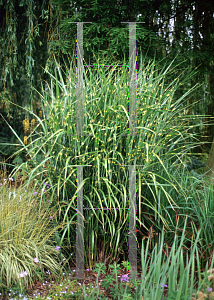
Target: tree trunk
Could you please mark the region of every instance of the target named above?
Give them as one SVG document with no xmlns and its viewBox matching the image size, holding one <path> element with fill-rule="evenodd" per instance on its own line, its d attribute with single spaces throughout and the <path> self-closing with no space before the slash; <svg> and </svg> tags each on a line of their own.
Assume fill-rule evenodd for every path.
<svg viewBox="0 0 214 300">
<path fill-rule="evenodd" d="M 212 125 L 208 128 L 210 128 L 209 136 L 212 137 L 212 145 L 207 162 L 207 165 L 205 169 L 205 174 L 207 171 L 207 175 L 206 173 L 205 176 L 208 180 L 208 182 L 213 184 L 214 182 L 214 140 L 213 125 Z M 213 72 L 211 72 L 210 81 L 210 94 L 212 107 L 213 107 L 214 97 L 214 83 Z"/>
<path fill-rule="evenodd" d="M 207 45 L 211 46 L 212 44 L 212 36 L 211 34 L 213 30 L 213 18 L 209 11 L 210 7 L 207 6 L 205 10 L 204 9 L 200 3 L 200 11 L 204 11 L 204 20 L 203 19 L 202 25 L 203 43 L 201 47 L 202 52 L 205 48 L 205 44 L 207 48 Z M 205 183 L 214 185 L 214 136 L 213 125 L 212 123 L 209 127 L 208 135 L 207 140 L 208 140 L 212 141 L 212 145 L 207 162 L 207 163 L 205 170 L 205 174 L 206 172 L 208 173 L 204 175 Z M 211 114 L 213 114 L 214 102 L 214 77 L 213 79 L 214 73 L 213 63 L 212 59 L 208 59 L 206 65 L 208 77 L 208 89 L 210 93 L 209 94 L 209 100 L 211 112 Z M 213 14 L 213 8 L 211 8 L 212 12 Z"/>
</svg>

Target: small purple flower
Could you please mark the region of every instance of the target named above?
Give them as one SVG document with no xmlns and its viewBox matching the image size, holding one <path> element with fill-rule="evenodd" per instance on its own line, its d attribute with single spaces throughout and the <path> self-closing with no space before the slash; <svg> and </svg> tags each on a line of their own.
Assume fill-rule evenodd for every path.
<svg viewBox="0 0 214 300">
<path fill-rule="evenodd" d="M 56 246 L 56 250 L 60 250 L 58 249 L 62 247 L 59 246 Z"/>
<path fill-rule="evenodd" d="M 121 281 L 125 282 L 123 281 L 129 282 L 129 279 L 128 274 L 124 274 L 126 275 L 122 275 L 121 280 Z"/>
<path fill-rule="evenodd" d="M 38 257 L 34 258 L 34 262 L 39 262 L 38 258 L 36 258 Z"/>
<path fill-rule="evenodd" d="M 212 288 L 208 287 L 208 291 L 211 292 L 212 290 Z"/>
</svg>

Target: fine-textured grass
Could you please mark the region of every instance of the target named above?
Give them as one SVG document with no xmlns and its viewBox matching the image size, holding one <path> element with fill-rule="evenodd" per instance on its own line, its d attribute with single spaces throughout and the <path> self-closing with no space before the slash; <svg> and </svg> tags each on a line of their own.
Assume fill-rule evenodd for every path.
<svg viewBox="0 0 214 300">
<path fill-rule="evenodd" d="M 29 111 L 38 121 L 42 129 L 39 133 L 34 129 L 28 138 L 29 144 L 23 143 L 11 127 L 22 148 L 14 155 L 26 150 L 30 159 L 19 166 L 15 166 L 9 177 L 16 177 L 20 171 L 27 174 L 27 180 L 23 186 L 27 192 L 14 197 L 13 201 L 9 201 L 9 191 L 2 188 L 1 193 L 0 248 L 1 284 L 4 293 L 15 286 L 21 293 L 38 279 L 45 282 L 45 272 L 51 271 L 53 278 L 57 283 L 52 292 L 42 299 L 84 299 L 164 299 L 187 299 L 198 292 L 198 299 L 203 299 L 204 295 L 212 297 L 212 275 L 207 276 L 207 270 L 213 268 L 213 188 L 187 171 L 186 164 L 191 149 L 198 145 L 196 135 L 189 132 L 190 122 L 195 116 L 184 116 L 184 101 L 195 87 L 186 92 L 181 98 L 176 99 L 175 94 L 176 89 L 182 82 L 181 78 L 165 78 L 170 69 L 171 65 L 160 72 L 155 68 L 154 62 L 140 68 L 138 75 L 137 106 L 137 137 L 128 136 L 128 111 L 127 76 L 124 72 L 112 81 L 111 73 L 107 77 L 100 71 L 97 77 L 91 75 L 84 88 L 86 97 L 85 126 L 84 132 L 93 135 L 80 137 L 73 135 L 76 131 L 75 94 L 76 86 L 73 73 L 67 68 L 65 85 L 60 66 L 56 63 L 55 76 L 51 74 L 51 84 L 50 93 L 44 92 L 41 99 L 44 104 L 43 111 L 49 116 L 49 120 L 42 120 L 33 113 Z M 68 263 L 72 253 L 75 260 L 76 220 L 77 195 L 76 177 L 76 165 L 84 165 L 84 256 L 86 269 L 96 272 L 96 288 L 80 287 L 74 280 L 66 281 L 72 273 Z M 128 261 L 128 244 L 129 172 L 128 165 L 137 165 L 136 172 L 137 209 L 136 222 L 138 237 L 138 259 L 142 268 L 141 281 L 122 283 L 121 278 L 130 281 L 125 270 L 119 281 L 117 276 L 119 256 L 123 255 L 123 261 Z M 108 271 L 102 283 L 105 292 L 98 286 L 98 280 L 105 272 L 105 266 Z M 34 201 L 36 191 L 42 190 Z M 27 203 L 32 203 L 32 210 L 28 209 Z M 61 288 L 68 291 L 60 295 Z M 101 260 L 104 264 L 96 265 Z M 63 281 L 63 272 L 66 276 Z"/>
</svg>

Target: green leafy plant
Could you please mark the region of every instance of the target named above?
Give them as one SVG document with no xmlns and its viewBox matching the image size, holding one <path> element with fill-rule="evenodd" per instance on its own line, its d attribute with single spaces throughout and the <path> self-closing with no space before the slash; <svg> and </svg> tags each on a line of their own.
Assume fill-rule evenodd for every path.
<svg viewBox="0 0 214 300">
<path fill-rule="evenodd" d="M 137 124 L 138 136 L 134 137 L 129 136 L 128 123 L 129 119 L 127 85 L 128 75 L 124 72 L 112 81 L 113 67 L 107 78 L 98 67 L 97 75 L 91 76 L 89 81 L 86 77 L 84 123 L 86 136 L 76 137 L 76 114 L 75 110 L 76 92 L 75 75 L 67 68 L 66 83 L 63 79 L 60 66 L 56 61 L 55 77 L 50 73 L 52 79 L 50 93 L 45 92 L 41 95 L 43 104 L 43 116 L 47 113 L 48 119 L 43 120 L 28 110 L 38 120 L 42 129 L 35 140 L 33 131 L 29 137 L 26 146 L 12 127 L 11 129 L 20 142 L 21 149 L 13 155 L 17 155 L 23 151 L 28 153 L 29 161 L 15 167 L 10 176 L 17 174 L 21 170 L 29 176 L 24 186 L 28 189 L 30 183 L 35 182 L 32 188 L 32 196 L 38 187 L 40 191 L 40 207 L 49 201 L 53 217 L 53 226 L 54 238 L 61 251 L 59 255 L 71 252 L 76 235 L 74 221 L 76 214 L 76 165 L 92 166 L 91 169 L 84 166 L 84 208 L 91 208 L 84 211 L 85 227 L 85 264 L 92 269 L 94 262 L 99 259 L 99 248 L 103 250 L 102 255 L 110 265 L 114 266 L 114 276 L 118 271 L 118 266 L 111 263 L 118 260 L 118 249 L 127 243 L 128 206 L 127 193 L 129 186 L 128 171 L 124 165 L 139 165 L 136 171 L 136 176 L 139 180 L 136 186 L 139 204 L 139 213 L 136 218 L 137 228 L 142 235 L 141 260 L 143 271 L 142 282 L 137 294 L 136 282 L 125 284 L 125 292 L 120 290 L 118 279 L 111 297 L 129 297 L 133 292 L 131 284 L 136 287 L 136 296 L 160 300 L 163 294 L 157 287 L 167 285 L 169 291 L 177 291 L 176 300 L 183 294 L 188 298 L 194 290 L 194 256 L 196 251 L 197 259 L 197 269 L 200 270 L 199 261 L 202 257 L 202 249 L 208 253 L 209 245 L 212 241 L 212 227 L 205 226 L 213 223 L 212 203 L 208 211 L 204 208 L 209 202 L 207 193 L 204 206 L 199 208 L 195 187 L 199 180 L 185 171 L 181 166 L 191 149 L 199 143 L 192 140 L 196 135 L 189 133 L 189 123 L 184 122 L 193 117 L 189 115 L 184 121 L 182 114 L 184 101 L 196 87 L 192 88 L 178 99 L 174 99 L 175 90 L 182 82 L 181 77 L 165 81 L 165 77 L 171 66 L 159 72 L 155 66 L 155 62 L 143 66 L 141 58 L 141 66 L 138 77 L 137 108 Z M 144 238 L 148 238 L 145 256 L 143 244 Z M 199 288 L 202 287 L 202 278 L 198 270 Z M 102 264 L 97 277 L 106 270 Z M 199 238 L 197 231 L 203 232 L 204 236 Z M 160 235 L 165 231 L 165 243 Z M 161 259 L 163 254 L 168 258 L 165 262 Z M 147 274 L 149 259 L 151 259 L 149 271 Z M 171 252 L 168 251 L 167 245 L 171 245 Z M 180 277 L 179 286 L 177 282 L 178 273 Z M 186 249 L 185 258 L 182 243 Z M 31 261 L 39 256 L 31 256 Z M 99 245 L 99 236 L 103 237 Z M 107 276 L 108 284 L 112 280 Z M 214 191 L 206 189 L 206 193 Z M 184 81 L 192 77 L 188 76 Z M 184 219 L 185 214 L 189 217 Z M 188 254 L 190 250 L 190 261 Z"/>
<path fill-rule="evenodd" d="M 4 183 L 0 183 L 0 255 L 1 277 L 0 288 L 8 288 L 14 284 L 20 286 L 22 292 L 29 284 L 32 285 L 32 277 L 35 276 L 34 279 L 40 276 L 44 271 L 44 267 L 48 267 L 56 277 L 63 269 L 59 264 L 56 251 L 57 253 L 58 247 L 54 247 L 54 240 L 53 235 L 55 232 L 50 216 L 51 211 L 47 204 L 39 208 L 37 196 L 32 199 L 32 194 L 23 192 L 20 188 L 11 193 Z M 36 262 L 42 262 L 38 270 Z M 13 178 L 9 178 L 9 180 L 13 180 Z M 59 225 L 58 228 L 63 225 Z"/>
</svg>

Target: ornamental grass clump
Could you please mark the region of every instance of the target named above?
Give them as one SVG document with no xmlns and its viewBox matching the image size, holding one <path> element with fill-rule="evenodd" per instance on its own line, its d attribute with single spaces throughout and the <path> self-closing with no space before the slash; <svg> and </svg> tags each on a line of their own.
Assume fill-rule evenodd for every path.
<svg viewBox="0 0 214 300">
<path fill-rule="evenodd" d="M 21 187 L 12 191 L 5 184 L 5 172 L 1 174 L 0 191 L 0 291 L 10 288 L 15 285 L 20 287 L 21 292 L 33 284 L 33 279 L 37 278 L 36 274 L 44 273 L 44 268 L 50 269 L 54 278 L 58 277 L 62 272 L 63 268 L 59 263 L 59 252 L 53 236 L 55 233 L 55 229 L 53 225 L 52 217 L 54 214 L 53 209 L 43 204 L 40 208 L 38 201 L 38 196 L 32 197 L 32 193 L 22 190 Z M 13 182 L 13 177 L 8 179 Z M 61 224 L 57 226 L 59 228 L 63 225 Z"/>
<path fill-rule="evenodd" d="M 147 237 L 151 252 L 160 247 L 162 254 L 168 246 L 173 244 L 170 259 L 174 264 L 171 268 L 168 262 L 164 264 L 160 257 L 147 252 L 147 257 L 141 259 L 142 269 L 146 272 L 145 264 L 152 256 L 153 260 L 150 264 L 149 277 L 144 273 L 147 281 L 139 293 L 148 293 L 152 299 L 162 299 L 162 294 L 154 289 L 161 284 L 165 285 L 168 279 L 169 292 L 176 293 L 176 300 L 183 294 L 190 296 L 194 285 L 194 253 L 199 245 L 208 251 L 208 244 L 213 242 L 212 235 L 203 235 L 208 239 L 199 240 L 197 232 L 199 223 L 193 210 L 193 198 L 196 193 L 195 187 L 202 184 L 198 179 L 189 175 L 182 165 L 192 149 L 200 144 L 196 138 L 196 134 L 192 132 L 196 126 L 201 126 L 199 120 L 201 116 L 190 115 L 184 116 L 185 107 L 184 102 L 199 85 L 193 87 L 177 99 L 176 91 L 180 85 L 191 78 L 191 74 L 182 79 L 183 71 L 177 78 L 173 78 L 172 67 L 174 60 L 164 69 L 160 71 L 153 61 L 143 65 L 142 58 L 137 78 L 137 136 L 129 136 L 129 114 L 128 75 L 124 69 L 113 77 L 116 68 L 112 68 L 107 77 L 99 67 L 97 73 L 90 74 L 90 80 L 85 73 L 84 94 L 84 109 L 80 112 L 84 118 L 84 136 L 77 136 L 76 127 L 77 116 L 76 111 L 76 82 L 71 60 L 71 68 L 66 67 L 66 71 L 63 75 L 61 66 L 56 62 L 54 75 L 49 72 L 51 79 L 48 93 L 44 88 L 41 96 L 43 115 L 48 117 L 43 120 L 25 108 L 22 108 L 38 120 L 41 129 L 38 133 L 36 126 L 28 137 L 27 146 L 11 127 L 21 147 L 14 155 L 26 150 L 29 161 L 15 167 L 9 176 L 14 175 L 20 170 L 28 174 L 27 187 L 34 180 L 40 189 L 47 181 L 50 185 L 48 191 L 55 219 L 56 240 L 62 251 L 69 251 L 75 253 L 76 227 L 71 225 L 76 221 L 77 198 L 77 166 L 83 166 L 84 179 L 79 188 L 84 185 L 84 264 L 92 270 L 97 261 L 103 261 L 109 268 L 111 264 L 120 260 L 119 255 L 123 255 L 123 261 L 127 260 L 128 248 L 129 192 L 129 165 L 136 165 L 136 200 L 137 204 L 136 227 L 140 235 L 137 244 L 137 252 L 140 257 L 140 243 Z M 177 228 L 178 232 L 179 248 L 181 240 L 180 234 L 185 232 L 183 239 L 184 251 L 175 248 L 173 242 Z M 46 192 L 42 190 L 39 202 L 45 204 L 47 201 Z M 206 214 L 200 217 L 200 230 L 205 224 Z M 160 234 L 165 230 L 165 243 L 160 244 Z M 178 271 L 182 276 L 177 284 Z M 186 225 L 190 236 L 183 229 Z M 201 267 L 197 260 L 197 272 Z M 57 224 L 61 224 L 62 228 L 58 231 Z M 189 217 L 188 222 L 184 218 L 185 214 Z M 202 275 L 198 273 L 200 284 Z M 210 216 L 210 225 L 214 216 Z"/>
<path fill-rule="evenodd" d="M 84 183 L 85 252 L 85 258 L 92 268 L 92 259 L 98 260 L 96 248 L 98 234 L 103 237 L 101 247 L 105 249 L 103 255 L 110 264 L 118 254 L 118 243 L 127 244 L 127 234 L 128 206 L 129 172 L 128 165 L 138 165 L 136 171 L 139 215 L 136 220 L 148 231 L 150 225 L 142 219 L 142 203 L 149 207 L 157 220 L 156 227 L 159 231 L 164 226 L 169 230 L 173 228 L 175 224 L 167 220 L 168 213 L 160 207 L 165 207 L 169 204 L 174 213 L 174 206 L 178 207 L 171 195 L 182 197 L 187 200 L 187 196 L 174 175 L 180 162 L 197 143 L 193 141 L 195 134 L 188 132 L 190 119 L 200 117 L 188 115 L 185 119 L 182 114 L 184 99 L 198 87 L 193 87 L 178 99 L 174 99 L 176 90 L 182 82 L 182 73 L 176 78 L 172 78 L 172 61 L 166 69 L 159 71 L 153 62 L 143 65 L 142 57 L 137 79 L 137 136 L 133 137 L 129 135 L 128 90 L 128 76 L 125 70 L 120 70 L 121 74 L 114 74 L 115 66 L 111 69 L 108 75 L 103 74 L 103 70 L 98 67 L 98 73 L 85 77 L 84 92 L 84 108 L 82 112 L 84 116 L 84 136 L 76 136 L 76 88 L 75 75 L 72 71 L 72 60 L 70 70 L 67 66 L 65 75 L 60 65 L 56 61 L 55 76 L 49 73 L 51 77 L 51 85 L 48 92 L 43 88 L 44 94 L 40 94 L 43 105 L 43 115 L 49 118 L 42 120 L 37 116 L 24 108 L 38 120 L 42 129 L 34 139 L 34 131 L 28 136 L 29 144 L 25 146 L 12 128 L 22 147 L 16 154 L 26 150 L 30 158 L 28 162 L 15 167 L 13 171 L 14 175 L 20 169 L 26 171 L 29 175 L 29 181 L 35 179 L 41 187 L 47 180 L 50 184 L 51 198 L 53 205 L 58 205 L 61 217 L 67 224 L 61 235 L 60 245 L 65 238 L 72 248 L 71 237 L 75 240 L 76 228 L 69 226 L 76 216 L 77 194 L 76 175 L 76 165 L 83 165 Z M 196 125 L 192 125 L 192 129 L 198 125 L 196 120 Z M 192 77 L 189 75 L 184 81 Z M 107 233 L 111 235 L 108 239 Z"/>
</svg>

